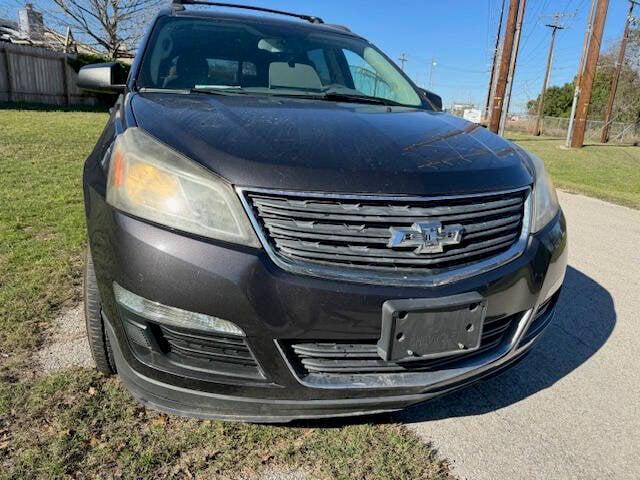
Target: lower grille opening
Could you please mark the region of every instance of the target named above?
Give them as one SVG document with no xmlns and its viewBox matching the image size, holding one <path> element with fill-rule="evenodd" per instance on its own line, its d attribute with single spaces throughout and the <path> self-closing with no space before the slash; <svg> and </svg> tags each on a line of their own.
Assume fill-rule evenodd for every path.
<svg viewBox="0 0 640 480">
<path fill-rule="evenodd" d="M 525 335 L 520 343 L 525 344 L 540 334 L 549 324 L 552 320 L 554 315 L 555 309 L 560 294 L 560 290 L 543 303 L 538 309 L 534 318 L 529 326 Z"/>
<path fill-rule="evenodd" d="M 514 315 L 485 319 L 480 349 L 463 355 L 455 355 L 434 359 L 403 362 L 392 362 L 383 360 L 378 356 L 376 348 L 377 339 L 373 339 L 354 342 L 321 341 L 300 343 L 290 343 L 286 348 L 294 368 L 301 377 L 318 375 L 388 374 L 440 370 L 451 368 L 471 358 L 497 350 L 500 346 L 512 332 L 518 320 L 522 317 L 522 312 Z"/>
<path fill-rule="evenodd" d="M 152 329 L 159 346 L 169 362 L 180 367 L 192 370 L 259 379 L 264 378 L 257 363 L 244 338 L 235 336 L 189 330 L 161 325 L 153 325 Z"/>
</svg>

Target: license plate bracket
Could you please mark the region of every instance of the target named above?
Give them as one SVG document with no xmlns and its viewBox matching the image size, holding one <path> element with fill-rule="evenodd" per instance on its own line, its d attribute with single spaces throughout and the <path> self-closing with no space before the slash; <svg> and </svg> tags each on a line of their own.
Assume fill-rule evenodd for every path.
<svg viewBox="0 0 640 480">
<path fill-rule="evenodd" d="M 486 299 L 476 292 L 434 299 L 409 299 L 391 300 L 384 302 L 382 310 L 382 331 L 377 346 L 378 355 L 385 361 L 405 361 L 431 359 L 468 353 L 479 349 L 482 336 L 482 331 L 487 305 Z"/>
</svg>

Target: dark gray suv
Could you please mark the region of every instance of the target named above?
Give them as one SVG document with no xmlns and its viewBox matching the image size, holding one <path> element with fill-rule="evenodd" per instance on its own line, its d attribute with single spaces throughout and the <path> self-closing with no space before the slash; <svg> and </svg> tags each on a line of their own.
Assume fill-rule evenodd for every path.
<svg viewBox="0 0 640 480">
<path fill-rule="evenodd" d="M 138 400 L 160 410 L 202 417 L 266 422 L 390 411 L 429 399 L 511 366 L 528 352 L 552 318 L 566 269 L 566 225 L 553 188 L 540 159 L 481 127 L 441 112 L 438 95 L 420 89 L 374 45 L 345 28 L 324 24 L 320 18 L 281 12 L 239 14 L 228 10 L 184 8 L 185 0 L 160 13 L 149 30 L 126 79 L 117 64 L 92 65 L 80 71 L 83 88 L 120 93 L 105 130 L 84 165 L 84 189 L 89 242 L 85 287 L 88 334 L 98 370 L 118 375 Z"/>
</svg>

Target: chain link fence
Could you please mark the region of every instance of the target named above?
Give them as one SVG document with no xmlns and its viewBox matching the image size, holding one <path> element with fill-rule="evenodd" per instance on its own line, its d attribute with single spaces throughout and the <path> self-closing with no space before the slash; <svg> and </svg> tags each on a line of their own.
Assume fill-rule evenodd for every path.
<svg viewBox="0 0 640 480">
<path fill-rule="evenodd" d="M 640 145 L 640 124 L 613 122 L 610 129 L 610 143 Z M 526 114 L 518 115 L 510 114 L 505 128 L 507 132 L 514 132 L 530 134 L 534 130 L 537 116 Z M 565 138 L 567 134 L 569 119 L 567 118 L 544 116 L 542 124 L 542 135 Z M 588 120 L 585 135 L 585 143 L 599 143 L 604 122 L 599 120 Z"/>
</svg>

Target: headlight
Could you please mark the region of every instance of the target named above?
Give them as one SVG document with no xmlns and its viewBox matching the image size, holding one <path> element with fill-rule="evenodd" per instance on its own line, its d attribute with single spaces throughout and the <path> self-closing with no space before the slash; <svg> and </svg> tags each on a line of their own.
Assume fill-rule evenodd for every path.
<svg viewBox="0 0 640 480">
<path fill-rule="evenodd" d="M 107 187 L 107 202 L 119 210 L 178 230 L 225 241 L 258 247 L 259 243 L 239 200 L 231 186 L 208 170 L 171 149 L 137 128 L 129 128 L 117 138 L 111 155 Z"/>
<path fill-rule="evenodd" d="M 533 167 L 535 176 L 533 194 L 534 205 L 533 212 L 533 216 L 532 233 L 538 232 L 548 224 L 556 215 L 559 209 L 559 204 L 555 188 L 551 179 L 545 169 L 544 164 L 538 157 L 528 152 L 525 152 L 530 160 Z"/>
</svg>

